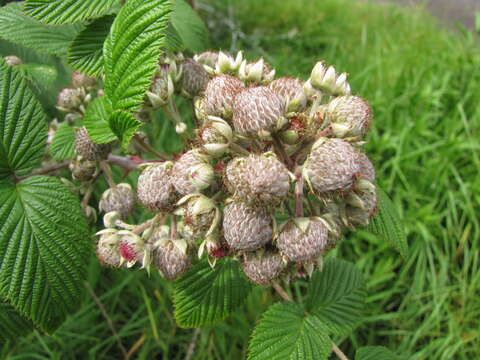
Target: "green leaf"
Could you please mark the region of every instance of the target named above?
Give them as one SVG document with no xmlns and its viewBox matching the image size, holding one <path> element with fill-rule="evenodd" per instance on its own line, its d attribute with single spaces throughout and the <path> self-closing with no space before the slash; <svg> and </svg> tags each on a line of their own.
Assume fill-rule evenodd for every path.
<svg viewBox="0 0 480 360">
<path fill-rule="evenodd" d="M 0 61 L 0 179 L 5 178 L 13 173 L 20 176 L 29 173 L 34 167 L 38 166 L 42 158 L 47 134 L 47 123 L 46 118 L 41 106 L 27 85 L 26 81 L 19 72 L 13 67 L 8 66 L 2 58 Z"/>
<path fill-rule="evenodd" d="M 33 327 L 32 323 L 18 314 L 14 307 L 0 300 L 0 344 L 9 340 L 14 340 L 21 336 L 25 335 L 32 331 Z"/>
<path fill-rule="evenodd" d="M 60 124 L 55 133 L 54 137 L 50 146 L 50 152 L 52 156 L 55 160 L 63 160 L 73 158 L 75 155 L 75 143 L 74 145 L 75 137 L 75 132 L 72 126 L 66 123 Z"/>
<path fill-rule="evenodd" d="M 203 21 L 200 17 L 185 0 L 175 0 L 173 4 L 173 9 L 171 17 L 171 23 L 182 41 L 186 49 L 196 52 L 204 50 L 208 47 L 208 31 Z"/>
<path fill-rule="evenodd" d="M 157 66 L 160 49 L 166 46 L 165 35 L 171 9 L 171 0 L 153 0 L 149 1 L 139 0 L 127 0 L 126 4 L 122 7 L 111 28 L 110 34 L 105 43 L 104 51 L 106 80 L 105 85 L 105 94 L 110 100 L 114 110 L 120 109 L 134 111 L 138 109 L 143 101 L 146 90 L 150 87 L 151 81 Z"/>
<path fill-rule="evenodd" d="M 184 50 L 185 48 L 179 34 L 178 33 L 173 26 L 170 21 L 166 29 L 166 47 L 168 50 L 173 52 L 180 51 Z"/>
<path fill-rule="evenodd" d="M 68 54 L 68 62 L 74 69 L 95 77 L 103 73 L 103 48 L 105 40 L 108 35 L 115 16 L 106 16 L 96 20 L 90 24 L 82 31 L 78 35 L 73 41 Z"/>
<path fill-rule="evenodd" d="M 217 262 L 216 266 L 212 269 L 207 261 L 203 261 L 198 263 L 176 282 L 174 295 L 175 317 L 180 326 L 190 328 L 216 323 L 223 320 L 230 315 L 244 304 L 250 292 L 252 287 L 245 277 L 240 268 L 238 262 L 227 258 Z"/>
<path fill-rule="evenodd" d="M 392 352 L 388 349 L 384 347 L 380 346 L 367 346 L 358 349 L 356 353 L 355 360 L 398 360 L 398 357 Z"/>
<path fill-rule="evenodd" d="M 15 307 L 20 313 L 46 332 L 51 332 L 58 327 L 68 314 L 78 308 L 78 302 L 81 295 L 82 282 L 85 277 L 86 260 L 92 249 L 92 241 L 89 235 L 87 225 L 77 197 L 59 179 L 45 176 L 32 176 L 16 184 L 6 181 L 0 182 L 0 296 Z"/>
<path fill-rule="evenodd" d="M 258 325 L 255 327 L 249 347 L 249 360 L 300 360 L 313 359 L 318 360 L 327 359 L 331 351 L 332 342 L 326 333 L 327 331 L 322 323 L 314 316 L 305 314 L 304 310 L 296 304 L 289 302 L 284 302 L 273 305 L 266 311 Z"/>
<path fill-rule="evenodd" d="M 41 64 L 22 64 L 14 67 L 21 72 L 35 87 L 39 91 L 46 91 L 50 88 L 54 86 L 57 79 L 58 73 L 55 67 L 47 65 Z"/>
<path fill-rule="evenodd" d="M 408 258 L 408 245 L 401 221 L 400 222 L 399 217 L 394 205 L 386 193 L 381 189 L 377 187 L 378 205 L 378 212 L 370 221 L 368 228 L 369 231 L 380 236 L 391 243 L 393 247 L 397 250 L 404 259 Z"/>
<path fill-rule="evenodd" d="M 110 128 L 113 132 L 117 136 L 121 143 L 122 148 L 126 151 L 129 143 L 131 139 L 141 124 L 140 120 L 135 119 L 133 115 L 125 111 L 117 110 L 112 113 L 109 120 L 109 124 Z"/>
<path fill-rule="evenodd" d="M 89 104 L 85 114 L 83 124 L 86 128 L 89 135 L 92 140 L 99 143 L 107 143 L 116 140 L 117 137 L 110 127 L 109 119 L 113 111 L 109 100 L 104 96 L 95 99 Z"/>
<path fill-rule="evenodd" d="M 40 51 L 60 56 L 65 56 L 71 42 L 79 31 L 82 29 L 82 25 L 77 24 L 57 26 L 51 26 L 43 24 L 28 16 L 22 13 L 22 3 L 12 3 L 0 8 L 0 38 Z"/>
<path fill-rule="evenodd" d="M 306 308 L 308 312 L 317 316 L 325 325 L 330 331 L 336 335 L 346 335 L 357 325 L 363 313 L 365 298 L 366 294 L 364 282 L 358 269 L 352 264 L 336 258 L 331 258 L 326 261 L 322 271 L 318 270 L 312 276 L 309 287 Z"/>
<path fill-rule="evenodd" d="M 40 0 L 26 0 L 24 9 L 25 13 L 43 22 L 51 24 L 62 24 L 78 22 L 86 19 L 97 18 L 110 12 L 112 7 L 116 2 L 117 0 Z"/>
</svg>

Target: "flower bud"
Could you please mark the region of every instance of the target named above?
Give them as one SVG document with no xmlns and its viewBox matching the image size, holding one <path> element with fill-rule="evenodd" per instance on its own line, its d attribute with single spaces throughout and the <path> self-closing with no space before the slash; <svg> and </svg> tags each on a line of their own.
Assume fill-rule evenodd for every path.
<svg viewBox="0 0 480 360">
<path fill-rule="evenodd" d="M 266 285 L 279 278 L 282 272 L 286 268 L 286 264 L 279 253 L 271 251 L 266 252 L 252 253 L 246 253 L 242 263 L 242 267 L 245 274 L 254 284 Z"/>
<path fill-rule="evenodd" d="M 347 221 L 349 225 L 357 226 L 362 225 L 366 225 L 369 223 L 369 219 L 374 215 L 377 209 L 377 198 L 375 189 L 365 189 L 361 191 L 356 191 L 349 194 L 346 199 L 346 205 L 345 209 Z"/>
<path fill-rule="evenodd" d="M 92 180 L 98 174 L 98 170 L 95 161 L 87 160 L 85 157 L 78 156 L 73 159 L 69 165 L 69 170 L 71 171 L 73 179 L 84 182 Z"/>
<path fill-rule="evenodd" d="M 217 75 L 208 82 L 205 91 L 204 97 L 201 104 L 202 110 L 205 115 L 217 116 L 230 121 L 232 114 L 232 108 L 235 95 L 244 88 L 244 84 L 238 79 L 229 75 Z"/>
<path fill-rule="evenodd" d="M 6 64 L 10 66 L 22 65 L 23 63 L 22 59 L 18 57 L 13 55 L 9 55 L 4 57 Z"/>
<path fill-rule="evenodd" d="M 143 239 L 134 233 L 128 230 L 121 230 L 117 232 L 119 238 L 117 247 L 123 262 L 123 261 L 127 261 L 126 266 L 131 267 L 137 262 L 144 262 L 143 260 L 146 255 L 144 247 L 144 243 Z"/>
<path fill-rule="evenodd" d="M 174 90 L 174 86 L 173 81 L 171 76 L 166 68 L 162 68 L 153 79 L 152 84 L 149 91 L 146 92 L 146 95 L 149 101 L 149 105 L 154 109 L 158 109 L 166 105 L 173 94 Z"/>
<path fill-rule="evenodd" d="M 107 228 L 116 228 L 117 226 L 117 221 L 121 220 L 121 217 L 119 212 L 115 211 L 110 211 L 112 212 L 108 212 L 104 215 L 103 220 L 104 226 Z"/>
<path fill-rule="evenodd" d="M 178 193 L 182 195 L 197 193 L 205 189 L 214 184 L 215 179 L 213 167 L 209 163 L 209 157 L 199 152 L 198 149 L 193 149 L 184 154 L 174 163 L 172 171 L 172 183 Z"/>
<path fill-rule="evenodd" d="M 346 95 L 350 94 L 350 86 L 346 80 L 347 76 L 345 73 L 338 75 L 337 74 L 335 69 L 332 65 L 327 67 L 323 61 L 317 63 L 314 67 L 311 74 L 310 81 L 311 85 L 315 88 L 324 92 L 328 94 L 336 96 L 341 95 Z"/>
<path fill-rule="evenodd" d="M 215 70 L 216 66 L 219 56 L 218 52 L 206 51 L 197 55 L 194 55 L 194 60 L 201 64 L 204 68 L 209 74 L 213 74 Z"/>
<path fill-rule="evenodd" d="M 182 66 L 182 76 L 180 80 L 180 88 L 183 95 L 187 97 L 192 98 L 200 95 L 204 91 L 209 80 L 208 74 L 201 64 L 197 63 L 195 60 L 187 58 L 183 61 Z"/>
<path fill-rule="evenodd" d="M 284 143 L 289 145 L 293 145 L 297 144 L 304 138 L 308 131 L 308 126 L 307 119 L 301 114 L 297 114 L 299 115 L 288 118 L 288 124 L 286 128 L 280 132 L 279 136 Z"/>
<path fill-rule="evenodd" d="M 263 86 L 258 86 L 245 89 L 238 93 L 235 97 L 233 103 L 233 124 L 235 131 L 244 136 L 265 137 L 281 129 L 287 122 L 284 116 L 285 110 L 285 104 L 281 97 L 267 87 Z"/>
<path fill-rule="evenodd" d="M 241 80 L 246 82 L 260 84 L 266 84 L 270 83 L 273 79 L 275 75 L 275 69 L 272 70 L 269 65 L 264 62 L 263 58 L 262 58 L 255 62 L 247 62 L 245 59 L 241 64 L 238 73 Z"/>
<path fill-rule="evenodd" d="M 140 202 L 151 210 L 156 212 L 165 211 L 170 211 L 173 207 L 177 199 L 172 182 L 172 170 L 173 164 L 170 162 L 164 162 L 162 163 L 155 163 L 147 164 L 138 178 L 137 189 L 138 198 Z"/>
<path fill-rule="evenodd" d="M 177 240 L 162 241 L 157 243 L 154 248 L 152 259 L 152 263 L 156 266 L 163 277 L 170 280 L 178 278 L 181 275 L 191 266 L 191 259 L 186 248 L 186 242 L 182 239 L 175 239 Z"/>
<path fill-rule="evenodd" d="M 99 209 L 107 213 L 113 211 L 117 211 L 120 215 L 121 219 L 125 220 L 133 210 L 135 203 L 135 195 L 130 185 L 126 183 L 121 183 L 112 188 L 106 190 L 102 195 L 101 199 L 99 203 Z"/>
<path fill-rule="evenodd" d="M 96 84 L 96 78 L 94 77 L 89 76 L 83 73 L 76 71 L 75 70 L 72 74 L 72 85 L 76 88 L 93 88 Z"/>
<path fill-rule="evenodd" d="M 89 224 L 95 224 L 97 221 L 97 213 L 96 209 L 91 206 L 87 205 L 86 206 L 82 206 L 82 209 L 86 217 Z"/>
<path fill-rule="evenodd" d="M 187 231 L 192 233 L 194 237 L 198 237 L 209 236 L 218 226 L 220 219 L 220 211 L 213 200 L 201 194 L 191 194 L 183 197 L 177 204 L 179 207 L 174 214 L 183 216 L 183 221 L 184 227 Z"/>
<path fill-rule="evenodd" d="M 215 157 L 219 157 L 223 155 L 228 149 L 231 142 L 233 138 L 233 133 L 231 128 L 229 124 L 222 119 L 214 116 L 209 116 L 205 121 L 203 126 L 199 131 L 199 137 L 201 141 L 203 149 L 210 155 Z"/>
<path fill-rule="evenodd" d="M 329 240 L 328 227 L 326 221 L 318 217 L 310 218 L 296 218 L 287 222 L 280 231 L 276 243 L 277 247 L 283 255 L 293 262 L 304 264 L 314 262 L 321 254 L 325 250 L 329 247 Z"/>
<path fill-rule="evenodd" d="M 366 134 L 372 118 L 371 109 L 368 103 L 363 99 L 357 96 L 349 96 L 336 97 L 329 103 L 326 114 L 327 120 L 330 124 L 334 135 L 339 138 L 354 137 L 361 137 Z"/>
<path fill-rule="evenodd" d="M 117 246 L 119 238 L 117 234 L 119 232 L 114 229 L 106 229 L 97 233 L 96 235 L 100 235 L 96 248 L 96 254 L 99 261 L 102 265 L 116 268 L 122 266 L 122 260 L 119 252 Z"/>
<path fill-rule="evenodd" d="M 241 65 L 243 59 L 243 55 L 241 51 L 237 53 L 237 55 L 235 59 L 230 55 L 220 51 L 218 54 L 218 59 L 216 65 L 215 71 L 217 74 L 236 73 Z"/>
<path fill-rule="evenodd" d="M 71 112 L 78 111 L 82 103 L 83 93 L 78 89 L 68 88 L 64 88 L 59 92 L 57 99 L 57 108 L 64 112 Z"/>
<path fill-rule="evenodd" d="M 312 190 L 319 194 L 327 195 L 330 192 L 345 191 L 349 190 L 354 183 L 357 175 L 360 170 L 360 166 L 356 161 L 356 151 L 349 143 L 340 139 L 334 139 L 320 138 L 313 146 L 311 151 L 304 165 L 303 172 L 303 176 Z"/>
<path fill-rule="evenodd" d="M 252 207 L 243 202 L 236 201 L 228 204 L 224 207 L 223 226 L 224 236 L 225 240 L 231 249 L 236 250 L 254 250 L 259 248 L 270 242 L 273 237 L 273 233 L 272 218 L 266 208 L 258 208 Z"/>
<path fill-rule="evenodd" d="M 99 143 L 92 141 L 85 127 L 83 126 L 77 129 L 75 137 L 75 150 L 78 155 L 83 157 L 88 160 L 94 161 L 103 160 L 107 158 L 112 148 L 112 143 Z"/>
<path fill-rule="evenodd" d="M 252 154 L 246 157 L 238 157 L 231 160 L 228 164 L 226 170 L 225 183 L 230 193 L 236 198 L 252 204 L 269 205 L 277 204 L 287 196 L 290 186 L 290 176 L 288 171 L 284 164 L 279 161 L 273 153 L 267 153 L 262 155 Z"/>
<path fill-rule="evenodd" d="M 300 112 L 304 110 L 306 106 L 307 102 L 307 97 L 304 90 L 304 86 L 303 82 L 295 78 L 289 77 L 281 77 L 271 82 L 268 87 L 285 100 L 287 112 Z"/>
</svg>

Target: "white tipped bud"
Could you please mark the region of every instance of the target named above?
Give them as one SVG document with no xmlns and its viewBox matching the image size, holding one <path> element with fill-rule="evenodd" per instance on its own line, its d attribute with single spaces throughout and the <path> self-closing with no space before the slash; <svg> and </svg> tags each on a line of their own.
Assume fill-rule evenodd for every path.
<svg viewBox="0 0 480 360">
<path fill-rule="evenodd" d="M 323 61 L 317 63 L 314 67 L 312 71 L 311 76 L 309 80 L 309 85 L 313 86 L 313 88 L 320 90 L 328 94 L 336 96 L 341 95 L 345 95 L 350 93 L 350 87 L 347 81 L 347 74 L 343 73 L 339 75 L 336 72 L 335 68 L 332 66 L 327 67 Z"/>
<path fill-rule="evenodd" d="M 116 222 L 121 219 L 120 213 L 117 211 L 113 211 L 106 213 L 103 218 L 103 222 L 105 227 L 108 228 L 115 228 L 116 226 Z"/>
</svg>

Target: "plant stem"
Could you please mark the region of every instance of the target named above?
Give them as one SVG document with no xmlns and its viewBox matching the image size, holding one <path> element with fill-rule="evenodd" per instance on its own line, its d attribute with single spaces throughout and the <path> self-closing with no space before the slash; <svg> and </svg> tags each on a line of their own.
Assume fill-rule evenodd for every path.
<svg viewBox="0 0 480 360">
<path fill-rule="evenodd" d="M 335 343 L 332 342 L 332 349 L 335 354 L 336 354 L 339 359 L 344 360 L 349 360 L 348 358 Z"/>
<path fill-rule="evenodd" d="M 171 233 L 171 240 L 174 241 L 176 240 L 177 236 L 177 222 L 176 215 L 172 215 Z"/>
<path fill-rule="evenodd" d="M 298 217 L 302 217 L 303 215 L 303 203 L 302 199 L 303 195 L 303 185 L 304 183 L 302 173 L 302 168 L 298 165 L 295 171 L 296 180 L 295 189 L 295 216 Z"/>
<path fill-rule="evenodd" d="M 157 219 L 158 214 L 157 216 L 155 216 L 149 220 L 148 220 L 143 223 L 136 226 L 135 227 L 132 231 L 133 233 L 138 234 L 142 233 L 145 230 L 153 224 Z"/>
<path fill-rule="evenodd" d="M 235 153 L 239 154 L 240 155 L 245 155 L 247 156 L 251 153 L 249 152 L 241 146 L 235 143 L 232 143 L 229 145 L 231 150 Z"/>
<path fill-rule="evenodd" d="M 273 140 L 273 144 L 278 156 L 283 160 L 289 169 L 293 169 L 294 165 L 293 161 L 292 160 L 285 151 L 283 145 L 277 135 L 272 133 L 271 136 Z"/>
<path fill-rule="evenodd" d="M 143 159 L 137 160 L 133 160 L 128 157 L 121 156 L 115 155 L 110 154 L 107 160 L 111 163 L 119 166 L 123 168 L 127 171 L 130 171 L 138 167 L 140 164 L 152 161 L 152 162 L 155 160 L 149 160 Z"/>
<path fill-rule="evenodd" d="M 192 357 L 193 356 L 196 345 L 196 342 L 201 330 L 200 328 L 196 328 L 193 333 L 193 335 L 190 343 L 187 349 L 187 352 L 185 357 L 184 360 L 190 360 Z"/>
<path fill-rule="evenodd" d="M 15 182 L 17 182 L 25 179 L 32 176 L 38 175 L 47 174 L 53 171 L 55 171 L 68 166 L 70 162 L 69 160 L 64 160 L 66 161 L 52 163 L 44 166 L 44 167 L 33 170 L 30 174 L 21 176 L 15 178 Z"/>
<path fill-rule="evenodd" d="M 113 178 L 111 173 L 111 169 L 107 161 L 101 161 L 100 163 L 100 167 L 110 188 L 112 188 L 116 187 L 116 184 Z"/>
<path fill-rule="evenodd" d="M 169 160 L 170 158 L 168 155 L 163 153 L 159 151 L 154 148 L 143 139 L 142 137 L 137 134 L 135 134 L 134 138 L 137 143 L 145 150 L 155 155 L 164 160 Z"/>
</svg>

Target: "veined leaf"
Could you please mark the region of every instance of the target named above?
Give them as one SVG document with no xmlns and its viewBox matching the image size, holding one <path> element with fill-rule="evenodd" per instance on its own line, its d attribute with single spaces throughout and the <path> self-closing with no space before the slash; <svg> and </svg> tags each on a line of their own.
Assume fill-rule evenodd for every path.
<svg viewBox="0 0 480 360">
<path fill-rule="evenodd" d="M 40 51 L 60 56 L 66 56 L 70 43 L 82 28 L 82 25 L 75 24 L 69 25 L 55 26 L 55 27 L 43 24 L 26 15 L 22 11 L 22 3 L 12 3 L 0 8 L 0 38 Z"/>
<path fill-rule="evenodd" d="M 24 12 L 40 21 L 51 24 L 62 24 L 78 22 L 87 19 L 96 18 L 109 13 L 112 7 L 116 2 L 117 0 L 40 0 L 26 0 L 25 3 Z"/>
<path fill-rule="evenodd" d="M 361 274 L 354 265 L 343 260 L 333 258 L 327 260 L 322 271 L 318 270 L 311 277 L 306 308 L 308 312 L 317 316 L 325 325 L 330 331 L 336 335 L 345 335 L 351 331 L 358 323 L 362 315 L 364 307 L 364 302 L 366 294 L 364 283 Z"/>
<path fill-rule="evenodd" d="M 179 325 L 183 327 L 196 327 L 215 323 L 223 320 L 244 304 L 250 292 L 252 287 L 243 274 L 237 262 L 231 259 L 223 259 L 217 262 L 216 266 L 212 269 L 206 261 L 199 262 L 176 282 L 175 287 L 174 303 L 175 309 L 175 317 Z"/>
<path fill-rule="evenodd" d="M 198 52 L 204 50 L 208 47 L 208 31 L 203 21 L 200 17 L 185 0 L 175 0 L 173 4 L 173 9 L 171 17 L 171 23 L 178 34 L 183 43 L 185 48 L 194 52 Z"/>
<path fill-rule="evenodd" d="M 109 124 L 110 128 L 113 132 L 117 136 L 121 143 L 122 148 L 126 151 L 129 143 L 132 137 L 140 126 L 141 122 L 135 118 L 132 114 L 122 110 L 117 110 L 112 113 L 109 120 Z"/>
<path fill-rule="evenodd" d="M 255 328 L 249 346 L 249 360 L 300 360 L 313 359 L 318 360 L 327 359 L 331 351 L 332 343 L 327 334 L 327 330 L 323 324 L 314 316 L 305 314 L 304 310 L 298 305 L 290 302 L 276 303 L 267 310 L 258 324 Z"/>
<path fill-rule="evenodd" d="M 110 127 L 109 121 L 110 117 L 113 112 L 112 107 L 108 99 L 104 96 L 95 99 L 89 104 L 85 114 L 83 124 L 86 128 L 89 135 L 92 140 L 99 143 L 107 143 L 116 140 L 117 137 Z"/>
<path fill-rule="evenodd" d="M 72 126 L 66 123 L 61 123 L 56 131 L 50 146 L 50 152 L 52 156 L 55 160 L 63 160 L 73 158 L 75 155 L 75 143 L 74 145 L 75 137 L 75 132 Z"/>
<path fill-rule="evenodd" d="M 15 67 L 17 69 L 34 85 L 36 89 L 45 91 L 55 85 L 57 79 L 58 73 L 55 67 L 47 65 L 41 64 L 22 64 Z"/>
<path fill-rule="evenodd" d="M 23 317 L 19 315 L 15 308 L 8 304 L 0 300 L 0 344 L 9 340 L 14 340 L 21 336 L 28 334 L 33 328 L 33 324 L 29 321 Z"/>
<path fill-rule="evenodd" d="M 380 236 L 391 243 L 392 245 L 400 254 L 404 258 L 408 258 L 408 245 L 406 237 L 397 212 L 394 205 L 386 193 L 381 189 L 377 187 L 378 205 L 378 212 L 370 221 L 368 228 L 369 231 Z"/>
<path fill-rule="evenodd" d="M 106 16 L 96 20 L 90 24 L 82 31 L 78 35 L 74 40 L 69 50 L 68 57 L 69 64 L 76 70 L 77 70 L 92 76 L 96 76 L 103 73 L 103 48 L 105 40 L 108 35 L 115 16 Z"/>
<path fill-rule="evenodd" d="M 157 66 L 160 49 L 166 46 L 165 35 L 171 10 L 171 0 L 127 0 L 114 21 L 109 35 L 105 43 L 104 51 L 106 80 L 105 85 L 105 93 L 112 103 L 113 109 L 128 110 L 132 112 L 138 109 L 143 101 L 144 95 L 150 84 Z"/>
<path fill-rule="evenodd" d="M 22 315 L 30 319 L 44 331 L 51 332 L 63 321 L 67 314 L 77 308 L 80 295 L 81 283 L 84 278 L 86 262 L 92 246 L 86 222 L 77 197 L 57 178 L 42 176 L 32 176 L 16 184 L 5 181 L 0 181 L 0 296 L 15 307 Z"/>
<path fill-rule="evenodd" d="M 398 360 L 398 357 L 392 352 L 388 349 L 384 347 L 380 346 L 366 346 L 358 349 L 355 356 L 355 360 Z"/>
<path fill-rule="evenodd" d="M 171 20 L 166 29 L 166 48 L 170 51 L 174 52 L 177 51 L 181 51 L 185 49 L 184 45 L 180 36 L 173 26 L 171 22 Z"/>
<path fill-rule="evenodd" d="M 41 106 L 28 87 L 26 81 L 19 72 L 13 67 L 8 66 L 3 59 L 0 59 L 0 169 L 0 179 L 5 178 L 10 175 L 14 174 L 19 175 L 25 175 L 38 165 L 43 155 L 43 151 L 47 134 L 47 123 L 46 118 Z"/>
</svg>

